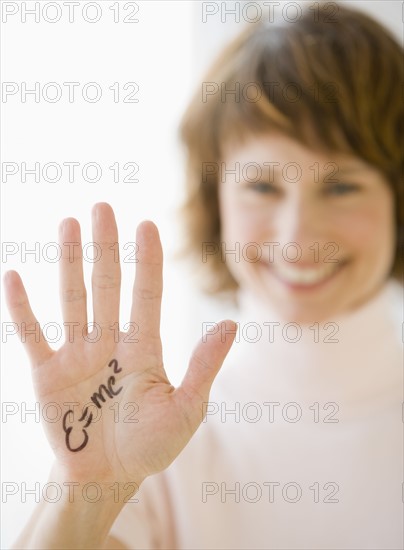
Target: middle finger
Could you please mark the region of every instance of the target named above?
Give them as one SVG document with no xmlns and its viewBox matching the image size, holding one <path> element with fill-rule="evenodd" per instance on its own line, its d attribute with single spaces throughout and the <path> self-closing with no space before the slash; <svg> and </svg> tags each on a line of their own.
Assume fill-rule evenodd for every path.
<svg viewBox="0 0 404 550">
<path fill-rule="evenodd" d="M 99 255 L 99 260 L 94 262 L 92 277 L 93 311 L 94 317 L 94 322 L 101 326 L 102 329 L 111 329 L 111 334 L 113 330 L 112 326 L 119 321 L 120 290 L 121 280 L 121 271 L 119 258 L 118 233 L 114 213 L 110 205 L 106 203 L 99 203 L 94 206 L 92 214 L 93 242 Z"/>
</svg>

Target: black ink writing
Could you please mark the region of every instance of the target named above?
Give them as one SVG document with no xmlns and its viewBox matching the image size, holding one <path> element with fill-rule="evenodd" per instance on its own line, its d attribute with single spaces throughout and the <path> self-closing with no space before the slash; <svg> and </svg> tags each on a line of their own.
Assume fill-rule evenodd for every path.
<svg viewBox="0 0 404 550">
<path fill-rule="evenodd" d="M 101 408 L 99 401 L 106 402 L 105 394 L 110 398 L 119 394 L 122 389 L 122 387 L 115 391 L 112 387 L 115 383 L 115 376 L 110 376 L 107 383 L 108 384 L 108 388 L 103 384 L 99 386 L 98 392 L 96 392 L 92 395 L 91 400 L 95 404 L 97 408 Z"/>
<path fill-rule="evenodd" d="M 72 409 L 70 409 L 64 414 L 62 423 L 65 434 L 65 440 L 67 449 L 72 452 L 77 452 L 82 450 L 87 445 L 89 438 L 86 428 L 89 427 L 93 419 L 93 415 L 91 412 L 86 420 L 88 412 L 88 408 L 87 406 L 78 420 L 81 422 L 86 421 L 82 429 L 84 435 L 81 444 L 77 447 L 72 447 L 70 439 L 73 430 L 73 426 L 67 426 L 67 422 L 70 416 L 74 414 Z M 110 376 L 107 381 L 107 385 L 103 384 L 99 386 L 98 391 L 93 393 L 91 400 L 97 408 L 101 409 L 100 401 L 105 404 L 107 395 L 110 399 L 122 392 L 123 386 L 117 389 L 113 388 L 116 381 L 115 376 Z M 114 373 L 118 373 L 122 371 L 122 368 L 118 367 L 118 361 L 114 359 L 107 365 L 114 368 Z"/>
<path fill-rule="evenodd" d="M 122 371 L 122 368 L 118 368 L 118 363 L 116 359 L 112 359 L 108 365 L 110 367 L 112 367 L 112 365 L 114 369 L 114 373 L 116 374 Z"/>
</svg>

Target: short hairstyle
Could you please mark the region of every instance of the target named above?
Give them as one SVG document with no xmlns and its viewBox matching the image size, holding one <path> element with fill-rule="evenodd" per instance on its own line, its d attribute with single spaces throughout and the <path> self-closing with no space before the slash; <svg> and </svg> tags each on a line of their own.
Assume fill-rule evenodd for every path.
<svg viewBox="0 0 404 550">
<path fill-rule="evenodd" d="M 387 29 L 362 12 L 334 3 L 339 8 L 331 18 L 327 5 L 319 4 L 318 13 L 304 8 L 302 17 L 294 23 L 252 23 L 223 50 L 205 77 L 202 86 L 194 95 L 181 121 L 180 136 L 186 152 L 186 199 L 181 209 L 187 240 L 184 250 L 198 260 L 203 289 L 210 293 L 235 290 L 238 286 L 219 254 L 210 255 L 207 262 L 202 262 L 202 245 L 207 242 L 220 247 L 221 231 L 218 194 L 219 173 L 204 173 L 203 167 L 210 163 L 220 163 L 223 158 L 223 147 L 230 142 L 241 142 L 250 134 L 264 133 L 276 128 L 309 147 L 353 154 L 380 170 L 386 178 L 394 194 L 396 223 L 396 252 L 390 275 L 401 278 L 403 273 L 403 257 L 402 253 L 404 218 L 403 184 L 404 164 L 404 117 L 403 110 L 404 78 L 403 49 Z M 221 90 L 236 91 L 222 97 Z"/>
</svg>

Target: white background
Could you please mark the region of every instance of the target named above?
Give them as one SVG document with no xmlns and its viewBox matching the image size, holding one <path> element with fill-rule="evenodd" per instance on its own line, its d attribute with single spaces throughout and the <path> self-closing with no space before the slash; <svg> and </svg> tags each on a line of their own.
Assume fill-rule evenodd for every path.
<svg viewBox="0 0 404 550">
<path fill-rule="evenodd" d="M 111 0 L 97 1 L 102 13 L 100 21 L 90 24 L 81 16 L 82 1 L 76 11 L 74 23 L 69 23 L 67 7 L 63 9 L 61 21 L 53 24 L 46 22 L 41 11 L 39 24 L 29 14 L 25 23 L 21 19 L 22 4 L 32 9 L 34 2 L 9 2 L 20 10 L 2 24 L 2 43 L 1 71 L 3 82 L 27 83 L 29 89 L 36 83 L 80 81 L 76 101 L 69 103 L 64 94 L 59 102 L 34 101 L 31 94 L 23 104 L 20 93 L 2 102 L 2 162 L 39 163 L 76 161 L 82 163 L 72 184 L 65 178 L 56 183 L 35 182 L 31 175 L 24 184 L 19 174 L 1 182 L 2 233 L 3 251 L 6 243 L 16 243 L 19 252 L 9 257 L 2 256 L 1 270 L 16 269 L 23 278 L 34 311 L 41 324 L 62 321 L 58 302 L 58 264 L 22 254 L 23 242 L 31 250 L 38 241 L 41 254 L 46 243 L 57 242 L 57 228 L 63 217 L 74 216 L 81 222 L 83 243 L 91 242 L 90 215 L 92 204 L 106 200 L 113 206 L 117 218 L 121 244 L 135 241 L 135 226 L 143 219 L 152 219 L 159 227 L 165 255 L 162 332 L 166 369 L 174 385 L 180 381 L 194 343 L 201 334 L 201 320 L 214 321 L 227 316 L 224 311 L 196 293 L 186 267 L 171 258 L 180 240 L 180 229 L 176 219 L 176 209 L 181 201 L 184 184 L 183 158 L 176 135 L 179 120 L 191 95 L 218 49 L 246 24 L 242 17 L 237 25 L 234 16 L 219 13 L 202 20 L 202 1 L 139 1 L 138 23 L 123 23 L 121 19 L 131 13 L 126 1 L 120 1 L 120 22 L 115 23 Z M 32 413 L 24 416 L 21 408 L 34 409 L 36 400 L 32 389 L 28 361 L 17 336 L 7 336 L 4 331 L 11 321 L 6 308 L 2 305 L 2 402 L 16 404 L 19 413 L 2 419 L 2 480 L 33 488 L 35 482 L 46 483 L 52 457 L 40 424 Z M 21 492 L 14 496 L 3 495 L 2 548 L 8 548 L 35 506 L 35 496 L 28 494 L 24 504 Z M 402 2 L 343 2 L 369 11 L 402 39 Z M 122 263 L 121 324 L 128 319 L 135 263 Z M 109 85 L 135 81 L 139 86 L 138 103 L 113 103 Z M 115 163 L 136 162 L 139 166 L 138 183 L 113 182 L 110 166 Z M 102 86 L 103 98 L 96 104 L 81 99 L 82 84 L 96 81 Z M 85 182 L 79 174 L 82 165 L 95 161 L 103 168 L 100 182 Z M 85 262 L 86 281 L 90 280 L 91 262 Z M 230 9 L 235 2 L 226 2 Z"/>
</svg>

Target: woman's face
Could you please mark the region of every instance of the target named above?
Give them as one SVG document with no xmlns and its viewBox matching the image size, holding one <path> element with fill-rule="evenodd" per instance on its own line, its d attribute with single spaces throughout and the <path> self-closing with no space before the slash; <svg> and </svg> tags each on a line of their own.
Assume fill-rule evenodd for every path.
<svg viewBox="0 0 404 550">
<path fill-rule="evenodd" d="M 228 147 L 221 168 L 219 195 L 222 230 L 222 258 L 239 284 L 250 289 L 262 300 L 271 304 L 285 320 L 305 323 L 330 319 L 367 301 L 380 287 L 388 275 L 394 258 L 395 235 L 393 194 L 381 173 L 357 157 L 317 152 L 282 134 L 273 132 L 264 136 L 251 137 L 241 145 Z"/>
</svg>

